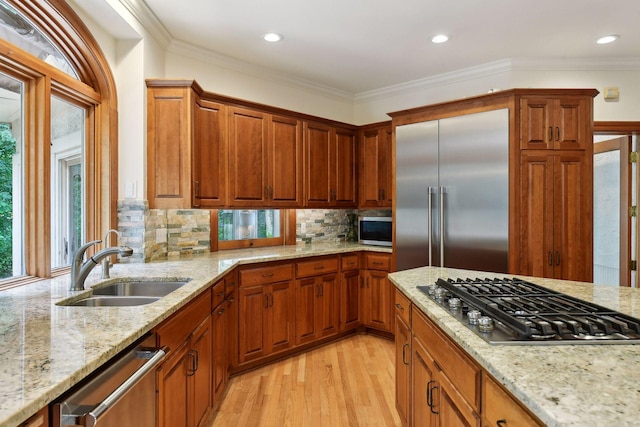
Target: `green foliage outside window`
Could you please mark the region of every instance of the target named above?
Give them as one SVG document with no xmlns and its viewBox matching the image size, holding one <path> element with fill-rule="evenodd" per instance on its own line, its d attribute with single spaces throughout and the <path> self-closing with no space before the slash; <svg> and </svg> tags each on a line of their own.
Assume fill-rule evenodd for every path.
<svg viewBox="0 0 640 427">
<path fill-rule="evenodd" d="M 5 123 L 0 123 L 0 278 L 12 277 L 13 273 L 13 244 L 13 231 L 12 229 L 13 223 L 13 156 L 16 152 L 16 141 L 12 134 L 10 126 Z"/>
</svg>

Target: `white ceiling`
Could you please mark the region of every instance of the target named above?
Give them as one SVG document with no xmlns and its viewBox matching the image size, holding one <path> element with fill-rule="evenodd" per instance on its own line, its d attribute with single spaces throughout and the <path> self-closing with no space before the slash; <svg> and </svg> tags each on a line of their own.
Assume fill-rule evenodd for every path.
<svg viewBox="0 0 640 427">
<path fill-rule="evenodd" d="M 640 0 L 327 0 L 309 1 L 301 0 L 143 0 L 174 40 L 207 51 L 274 71 L 286 76 L 352 94 L 358 94 L 508 58 L 546 58 L 615 59 L 640 57 Z M 284 35 L 284 40 L 274 45 L 262 40 L 262 35 L 270 30 Z M 605 34 L 617 34 L 622 37 L 611 45 L 596 45 L 595 40 Z M 438 33 L 446 33 L 451 37 L 449 42 L 439 45 L 430 42 L 430 37 Z"/>
</svg>

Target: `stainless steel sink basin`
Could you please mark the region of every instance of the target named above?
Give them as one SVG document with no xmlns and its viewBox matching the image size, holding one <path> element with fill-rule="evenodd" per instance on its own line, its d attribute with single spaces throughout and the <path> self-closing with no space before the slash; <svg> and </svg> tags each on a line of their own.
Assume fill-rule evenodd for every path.
<svg viewBox="0 0 640 427">
<path fill-rule="evenodd" d="M 187 281 L 142 280 L 141 280 L 137 281 L 115 282 L 103 287 L 93 289 L 93 295 L 118 296 L 130 298 L 139 296 L 156 297 L 162 297 L 181 287 L 187 283 Z"/>
<path fill-rule="evenodd" d="M 127 296 L 93 296 L 78 300 L 72 303 L 65 304 L 65 305 L 74 306 L 101 307 L 111 307 L 138 306 L 152 303 L 160 299 L 160 297 L 140 296 L 133 297 Z"/>
</svg>

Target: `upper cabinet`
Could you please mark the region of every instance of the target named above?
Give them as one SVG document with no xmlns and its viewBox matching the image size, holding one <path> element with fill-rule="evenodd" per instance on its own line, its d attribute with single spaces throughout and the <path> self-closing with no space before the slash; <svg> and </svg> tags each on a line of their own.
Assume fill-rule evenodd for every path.
<svg viewBox="0 0 640 427">
<path fill-rule="evenodd" d="M 305 184 L 306 195 L 305 200 L 305 206 L 314 207 L 355 207 L 357 203 L 357 169 L 356 165 L 357 147 L 355 135 L 353 131 L 336 127 L 321 123 L 305 122 L 304 127 L 304 143 L 306 171 Z"/>
<path fill-rule="evenodd" d="M 557 96 L 524 96 L 520 99 L 521 133 L 521 149 L 528 149 L 584 150 L 587 144 L 591 144 L 592 125 L 591 110 L 592 101 L 589 97 Z"/>
<path fill-rule="evenodd" d="M 390 123 L 369 128 L 369 127 L 359 131 L 360 146 L 359 167 L 359 208 L 392 207 L 392 186 L 393 178 L 392 155 L 392 132 Z"/>
<path fill-rule="evenodd" d="M 306 121 L 303 133 L 303 122 L 310 116 L 204 92 L 194 81 L 148 80 L 147 167 L 147 196 L 151 208 L 178 209 L 182 208 L 263 207 L 277 208 L 318 207 L 357 207 L 357 144 L 354 127 L 321 119 L 312 122 Z"/>
</svg>

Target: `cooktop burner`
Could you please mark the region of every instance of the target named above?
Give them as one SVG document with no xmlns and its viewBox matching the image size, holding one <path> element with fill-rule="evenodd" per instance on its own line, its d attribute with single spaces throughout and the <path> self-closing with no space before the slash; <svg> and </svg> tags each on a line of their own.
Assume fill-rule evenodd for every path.
<svg viewBox="0 0 640 427">
<path fill-rule="evenodd" d="M 640 344 L 640 319 L 542 287 L 520 279 L 500 278 L 496 279 L 438 279 L 435 285 L 417 287 L 490 344 Z"/>
</svg>

